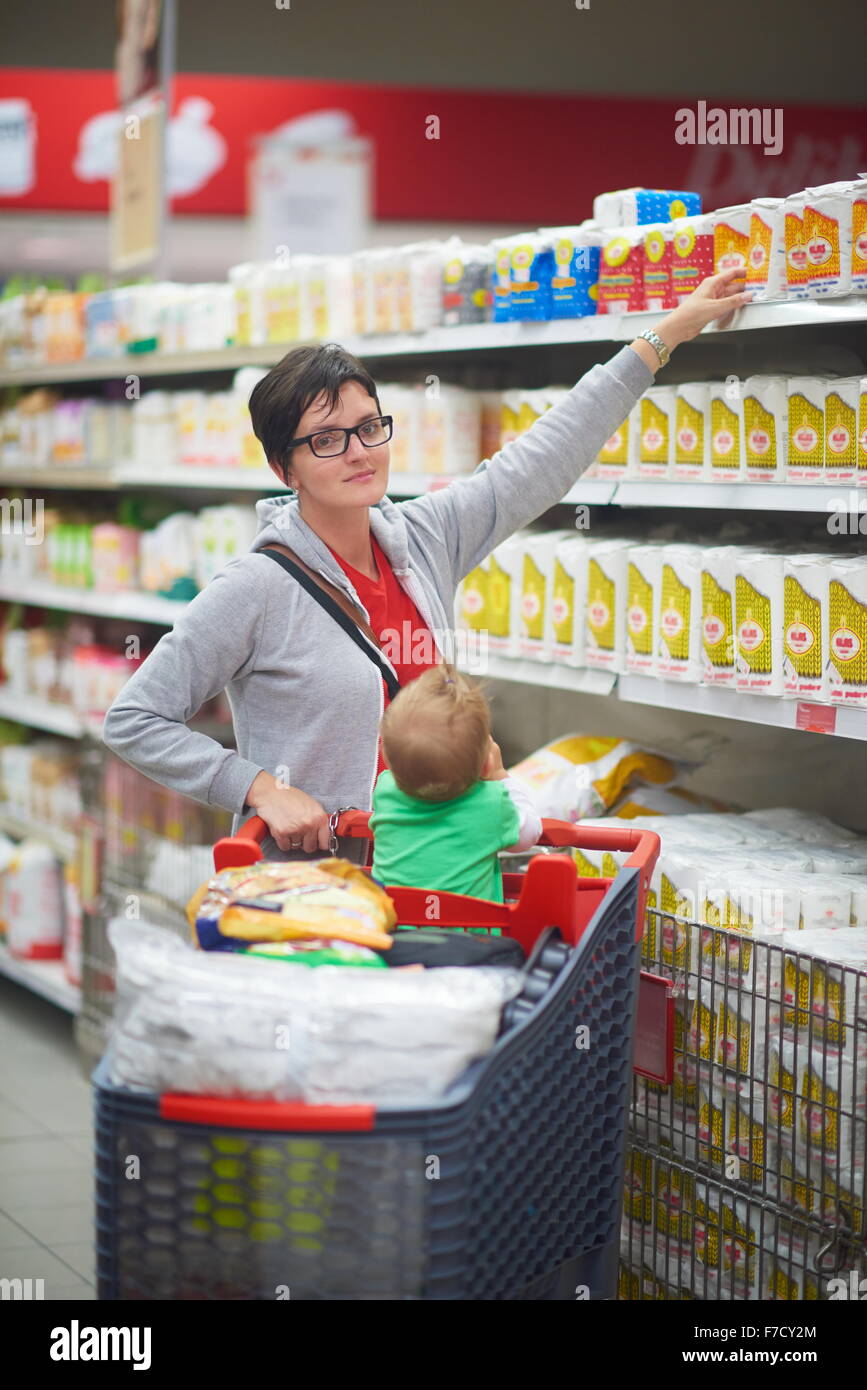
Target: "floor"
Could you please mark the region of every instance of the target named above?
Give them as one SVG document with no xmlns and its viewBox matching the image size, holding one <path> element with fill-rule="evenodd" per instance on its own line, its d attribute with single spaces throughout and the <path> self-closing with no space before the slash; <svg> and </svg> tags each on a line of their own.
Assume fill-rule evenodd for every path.
<svg viewBox="0 0 867 1390">
<path fill-rule="evenodd" d="M 18 985 L 0 977 L 0 1267 L 0 1278 L 43 1279 L 46 1300 L 95 1300 L 93 1238 L 93 1190 L 91 1090 L 75 1044 L 72 1017 Z"/>
</svg>

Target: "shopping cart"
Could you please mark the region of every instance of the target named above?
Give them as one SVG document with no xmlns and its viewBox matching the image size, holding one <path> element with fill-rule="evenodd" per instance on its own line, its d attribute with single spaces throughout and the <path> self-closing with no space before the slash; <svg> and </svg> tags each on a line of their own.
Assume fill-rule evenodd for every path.
<svg viewBox="0 0 867 1390">
<path fill-rule="evenodd" d="M 272 1103 L 179 1094 L 148 1095 L 113 1086 L 104 1060 L 95 1073 L 97 1141 L 97 1284 L 100 1299 L 339 1299 L 558 1300 L 614 1298 L 616 1292 L 625 1145 L 644 904 L 660 838 L 637 829 L 610 830 L 545 819 L 542 846 L 606 850 L 630 856 L 614 879 L 581 879 L 570 854 L 537 854 L 522 874 L 505 874 L 503 905 L 439 891 L 437 925 L 494 930 L 518 941 L 527 955 L 523 992 L 505 1011 L 503 1031 L 489 1054 L 469 1067 L 442 1098 L 417 1108 Z M 217 869 L 258 861 L 267 827 L 257 818 L 214 847 Z M 430 890 L 389 888 L 401 924 L 430 927 Z M 352 810 L 331 823 L 340 836 L 370 836 L 367 813 Z M 129 1155 L 138 1156 L 138 1181 L 126 1180 Z"/>
</svg>

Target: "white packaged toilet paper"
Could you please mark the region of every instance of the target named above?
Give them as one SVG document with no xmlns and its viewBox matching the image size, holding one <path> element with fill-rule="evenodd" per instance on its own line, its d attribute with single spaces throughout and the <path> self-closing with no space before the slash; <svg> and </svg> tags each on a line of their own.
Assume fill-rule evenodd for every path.
<svg viewBox="0 0 867 1390">
<path fill-rule="evenodd" d="M 743 437 L 745 464 L 745 477 L 748 482 L 771 483 L 785 480 L 787 467 L 788 423 L 788 388 L 785 376 L 749 376 L 742 385 Z"/>
<path fill-rule="evenodd" d="M 791 555 L 783 558 L 783 598 L 784 618 L 783 641 L 783 694 L 789 697 L 814 701 L 826 699 L 826 656 L 825 639 L 829 589 L 830 557 L 821 555 Z"/>
<path fill-rule="evenodd" d="M 625 670 L 637 674 L 653 674 L 655 669 L 655 655 L 662 567 L 663 547 L 658 544 L 630 546 L 627 556 L 626 596 L 626 641 Z"/>
<path fill-rule="evenodd" d="M 673 477 L 678 480 L 706 482 L 710 480 L 710 438 L 711 430 L 710 407 L 710 384 L 706 382 L 681 383 L 676 387 Z"/>
<path fill-rule="evenodd" d="M 824 477 L 826 484 L 839 485 L 843 484 L 852 485 L 856 479 L 859 396 L 859 377 L 849 377 L 826 381 L 824 413 Z"/>
<path fill-rule="evenodd" d="M 623 539 L 609 539 L 601 541 L 589 541 L 587 549 L 586 621 L 585 636 L 585 664 L 592 668 L 618 672 L 624 670 L 625 654 L 626 564 L 630 541 Z"/>
<path fill-rule="evenodd" d="M 561 540 L 556 544 L 551 581 L 551 599 L 546 615 L 550 656 L 554 662 L 576 667 L 584 666 L 586 610 L 587 561 L 588 538 L 574 535 L 567 540 Z"/>
<path fill-rule="evenodd" d="M 659 594 L 656 673 L 660 678 L 697 683 L 701 677 L 702 607 L 702 587 L 701 583 L 703 552 L 699 546 L 678 544 L 665 546 L 663 551 L 661 579 Z"/>
<path fill-rule="evenodd" d="M 736 689 L 745 693 L 779 696 L 783 693 L 783 557 L 777 554 L 737 550 L 735 560 L 735 619 L 737 648 L 736 667 Z"/>
</svg>

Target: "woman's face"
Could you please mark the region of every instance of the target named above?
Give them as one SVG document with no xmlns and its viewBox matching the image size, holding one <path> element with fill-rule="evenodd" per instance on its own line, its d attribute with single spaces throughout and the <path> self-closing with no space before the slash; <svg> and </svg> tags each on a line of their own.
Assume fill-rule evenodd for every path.
<svg viewBox="0 0 867 1390">
<path fill-rule="evenodd" d="M 389 462 L 389 443 L 368 447 L 364 446 L 357 435 L 352 435 L 346 453 L 326 458 L 316 456 L 308 443 L 293 450 L 289 461 L 288 484 L 298 490 L 302 508 L 307 501 L 318 508 L 370 507 L 382 499 L 387 489 Z M 300 419 L 296 438 L 333 429 L 351 428 L 379 416 L 380 412 L 374 399 L 356 381 L 350 381 L 342 388 L 336 409 L 329 410 L 324 394 L 311 404 Z"/>
</svg>

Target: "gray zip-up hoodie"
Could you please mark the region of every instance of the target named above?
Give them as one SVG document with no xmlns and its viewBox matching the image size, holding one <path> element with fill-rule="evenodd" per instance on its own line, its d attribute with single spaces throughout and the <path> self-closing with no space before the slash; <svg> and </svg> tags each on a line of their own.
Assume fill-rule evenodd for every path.
<svg viewBox="0 0 867 1390">
<path fill-rule="evenodd" d="M 328 615 L 283 569 L 258 550 L 280 541 L 361 606 L 358 594 L 326 546 L 303 520 L 296 501 L 288 497 L 258 501 L 259 530 L 250 553 L 226 566 L 191 603 L 120 693 L 105 718 L 104 739 L 109 748 L 147 776 L 196 800 L 233 811 L 238 825 L 252 781 L 263 768 L 316 798 L 328 813 L 350 805 L 370 810 L 377 760 L 378 725 L 383 711 L 383 684 L 377 668 Z M 448 487 L 396 504 L 386 497 L 370 509 L 370 529 L 425 622 L 438 635 L 452 628 L 456 586 L 498 543 L 560 501 L 651 383 L 654 376 L 632 347 L 624 347 L 607 364 L 591 367 L 562 402 L 537 419 L 530 430 Z M 232 712 L 237 752 L 185 726 L 202 704 L 225 688 Z M 364 855 L 362 843 L 343 842 L 339 852 L 359 861 Z M 266 857 L 281 857 L 272 841 L 265 841 Z"/>
</svg>

